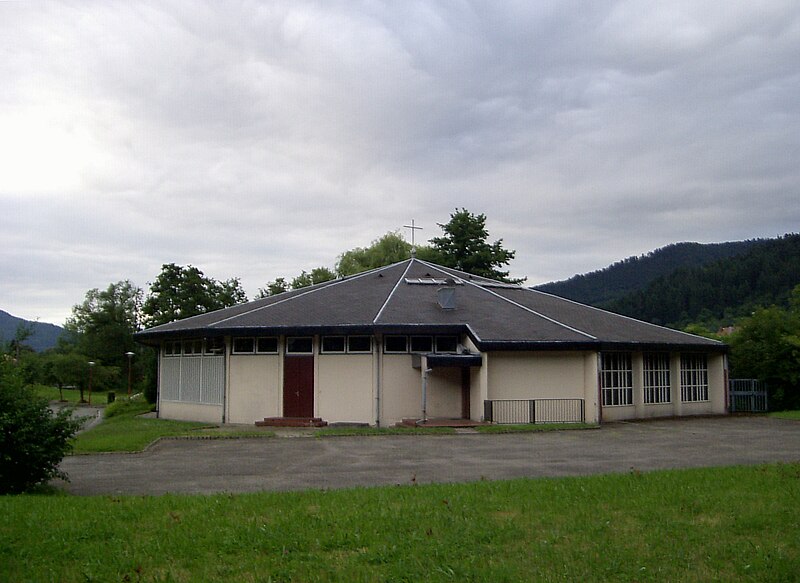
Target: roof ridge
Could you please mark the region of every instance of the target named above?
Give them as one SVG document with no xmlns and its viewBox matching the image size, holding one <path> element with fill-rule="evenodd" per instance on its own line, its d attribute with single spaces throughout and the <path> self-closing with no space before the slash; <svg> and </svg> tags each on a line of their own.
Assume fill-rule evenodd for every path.
<svg viewBox="0 0 800 583">
<path fill-rule="evenodd" d="M 408 262 L 405 270 L 400 276 L 372 321 L 375 325 L 386 307 L 408 272 L 412 265 L 416 260 L 413 256 Z"/>
<path fill-rule="evenodd" d="M 503 296 L 485 287 L 471 281 L 461 278 L 463 282 L 479 289 L 513 305 L 562 327 L 585 336 L 596 341 L 597 337 L 547 316 L 530 308 Z M 435 269 L 439 269 L 433 264 L 429 264 L 423 261 L 421 262 Z M 521 285 L 519 289 L 525 289 Z"/>
<path fill-rule="evenodd" d="M 462 270 L 450 267 L 439 265 L 435 263 L 423 260 L 416 259 L 421 263 L 439 270 L 449 275 L 457 277 L 463 281 L 469 281 L 475 284 L 475 277 L 489 285 L 495 285 L 512 289 L 525 289 L 519 284 L 509 283 L 487 277 L 469 273 Z"/>
<path fill-rule="evenodd" d="M 724 342 L 679 330 L 655 324 L 629 316 L 621 314 L 586 304 L 567 298 L 532 288 L 525 288 L 526 291 L 534 293 L 540 294 L 561 300 L 610 315 L 615 316 L 660 329 L 685 335 L 691 337 L 705 340 L 722 345 L 724 345 Z"/>
<path fill-rule="evenodd" d="M 216 326 L 229 320 L 254 313 L 314 293 L 323 289 L 327 289 L 346 282 L 355 280 L 402 263 L 402 261 L 388 265 L 379 267 L 329 282 L 323 282 L 313 285 L 307 290 L 298 294 L 293 295 L 265 305 L 259 306 L 250 310 L 218 320 L 208 326 Z"/>
</svg>

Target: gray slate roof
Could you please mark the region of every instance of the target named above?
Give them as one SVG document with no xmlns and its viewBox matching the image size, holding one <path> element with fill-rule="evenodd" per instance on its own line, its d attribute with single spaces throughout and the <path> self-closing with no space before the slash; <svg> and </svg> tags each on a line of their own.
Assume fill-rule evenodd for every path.
<svg viewBox="0 0 800 583">
<path fill-rule="evenodd" d="M 137 334 L 137 340 L 149 343 L 165 338 L 200 336 L 244 335 L 389 333 L 406 334 L 467 333 L 481 350 L 584 349 L 642 348 L 681 350 L 725 351 L 723 343 L 636 320 L 517 285 L 506 284 L 415 259 L 410 259 L 389 266 L 151 328 Z M 448 278 L 455 283 L 455 309 L 443 309 L 437 300 L 437 292 Z"/>
</svg>

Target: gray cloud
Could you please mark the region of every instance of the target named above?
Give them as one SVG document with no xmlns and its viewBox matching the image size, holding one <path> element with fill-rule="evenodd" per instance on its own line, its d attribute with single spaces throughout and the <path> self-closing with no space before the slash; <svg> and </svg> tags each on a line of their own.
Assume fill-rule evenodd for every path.
<svg viewBox="0 0 800 583">
<path fill-rule="evenodd" d="M 536 283 L 602 267 L 613 261 L 680 240 L 717 241 L 776 235 L 795 230 L 800 219 L 799 172 L 800 9 L 793 1 L 753 4 L 603 2 L 514 3 L 372 3 L 306 2 L 182 3 L 1 3 L 0 16 L 8 25 L 0 42 L 0 101 L 0 310 L 60 323 L 88 289 L 127 277 L 144 287 L 166 262 L 193 263 L 217 279 L 240 276 L 251 295 L 268 280 L 334 262 L 338 254 L 416 219 L 431 238 L 456 206 L 487 214 L 490 233 L 518 251 L 511 272 Z"/>
</svg>

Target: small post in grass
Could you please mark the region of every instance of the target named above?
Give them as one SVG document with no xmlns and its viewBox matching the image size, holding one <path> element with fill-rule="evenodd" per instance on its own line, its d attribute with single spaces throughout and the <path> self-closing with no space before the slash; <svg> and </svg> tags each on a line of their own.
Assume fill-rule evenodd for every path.
<svg viewBox="0 0 800 583">
<path fill-rule="evenodd" d="M 134 355 L 133 351 L 129 351 L 124 354 L 128 357 L 128 386 L 127 395 L 129 402 L 131 398 L 131 389 L 132 359 Z"/>
<path fill-rule="evenodd" d="M 89 361 L 88 364 L 89 368 L 89 372 L 88 395 L 88 404 L 91 405 L 92 385 L 92 375 L 93 367 L 95 366 L 95 362 L 93 361 Z"/>
</svg>

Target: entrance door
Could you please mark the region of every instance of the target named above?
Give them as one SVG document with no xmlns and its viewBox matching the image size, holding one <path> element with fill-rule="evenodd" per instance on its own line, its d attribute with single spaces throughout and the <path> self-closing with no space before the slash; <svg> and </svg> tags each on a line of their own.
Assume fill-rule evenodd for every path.
<svg viewBox="0 0 800 583">
<path fill-rule="evenodd" d="M 295 417 L 310 418 L 314 416 L 314 355 L 301 356 L 297 355 L 285 355 L 284 361 L 283 406 L 283 417 Z"/>
</svg>

